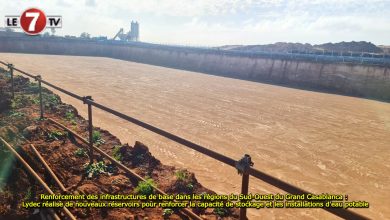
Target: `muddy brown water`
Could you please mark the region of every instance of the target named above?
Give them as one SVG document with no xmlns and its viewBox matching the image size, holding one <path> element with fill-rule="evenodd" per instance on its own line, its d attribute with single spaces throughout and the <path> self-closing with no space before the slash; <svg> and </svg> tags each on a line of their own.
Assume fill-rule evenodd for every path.
<svg viewBox="0 0 390 220">
<path fill-rule="evenodd" d="M 246 153 L 251 154 L 256 168 L 313 193 L 324 193 L 347 194 L 350 200 L 364 200 L 370 203 L 370 209 L 354 209 L 354 211 L 375 219 L 390 219 L 390 211 L 388 204 L 390 193 L 390 104 L 371 100 L 294 89 L 155 66 L 106 58 L 42 55 L 10 54 L 2 53 L 0 60 L 11 62 L 19 68 L 35 74 L 41 74 L 45 80 L 83 96 L 90 95 L 98 102 L 214 150 L 232 158 L 239 159 Z M 144 142 L 155 156 L 166 164 L 187 169 L 195 173 L 197 178 L 204 186 L 223 194 L 240 193 L 241 178 L 234 169 L 122 120 L 112 115 L 94 109 L 94 124 L 110 131 L 124 142 L 132 144 L 137 140 Z M 268 219 L 338 219 L 321 209 L 262 209 L 249 211 L 249 218 L 254 219 L 261 217 Z M 250 178 L 250 193 L 285 193 L 261 181 Z M 85 118 L 87 109 L 81 102 L 57 92 L 65 102 L 74 105 Z"/>
</svg>

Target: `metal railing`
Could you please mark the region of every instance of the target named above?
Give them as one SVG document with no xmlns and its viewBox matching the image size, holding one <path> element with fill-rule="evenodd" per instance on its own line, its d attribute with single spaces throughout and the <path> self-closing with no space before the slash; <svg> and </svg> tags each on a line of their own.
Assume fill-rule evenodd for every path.
<svg viewBox="0 0 390 220">
<path fill-rule="evenodd" d="M 37 182 L 45 191 L 47 193 L 51 195 L 54 195 L 54 193 L 41 177 L 37 174 L 34 170 L 22 157 L 17 151 L 2 138 L 0 136 L 0 143 L 2 143 L 15 157 L 23 166 L 27 171 Z M 62 210 L 65 215 L 70 219 L 72 220 L 76 220 L 76 219 L 73 214 L 69 211 L 67 207 L 63 207 Z M 58 218 L 59 217 L 55 218 L 58 219 Z"/>
<path fill-rule="evenodd" d="M 39 83 L 39 93 L 42 98 L 42 83 L 61 92 L 81 101 L 88 106 L 88 114 L 89 124 L 88 128 L 89 132 L 89 142 L 90 148 L 89 152 L 91 160 L 93 160 L 93 150 L 94 148 L 92 138 L 93 127 L 92 122 L 92 106 L 114 115 L 122 119 L 137 125 L 152 132 L 160 135 L 166 138 L 221 162 L 237 169 L 242 176 L 242 194 L 247 194 L 249 185 L 249 176 L 254 177 L 282 190 L 292 194 L 312 194 L 312 193 L 272 176 L 264 172 L 254 168 L 249 155 L 245 154 L 243 158 L 239 160 L 234 159 L 221 154 L 176 135 L 130 116 L 98 103 L 93 100 L 91 96 L 80 96 L 50 83 L 44 80 L 38 75 L 31 74 L 17 68 L 13 65 L 0 61 L 0 63 L 8 67 L 12 79 L 15 71 L 30 77 L 38 81 Z M 327 208 L 323 207 L 324 210 L 335 215 L 345 219 L 368 219 L 368 218 L 355 212 L 346 209 L 334 208 Z M 246 219 L 246 208 L 240 208 L 240 219 Z M 44 118 L 43 100 L 40 98 L 40 105 L 41 117 Z M 10 86 L 13 91 L 15 86 Z"/>
<path fill-rule="evenodd" d="M 351 52 L 321 51 L 314 52 L 306 51 L 290 50 L 287 52 L 282 52 L 266 50 L 259 50 L 253 51 L 234 49 L 231 50 L 221 49 L 217 47 L 196 47 L 190 46 L 170 45 L 142 42 L 132 42 L 109 40 L 100 40 L 75 38 L 55 37 L 41 37 L 27 38 L 21 34 L 22 35 L 9 36 L 4 38 L 15 39 L 19 39 L 25 41 L 66 42 L 72 43 L 73 42 L 77 42 L 85 44 L 110 45 L 115 46 L 125 46 L 163 50 L 172 50 L 182 52 L 186 52 L 210 54 L 228 56 L 232 56 L 256 58 L 264 58 L 288 60 L 293 60 L 317 62 L 344 63 L 360 64 L 365 65 L 385 66 L 390 67 L 390 55 L 386 54 L 377 54 L 366 52 L 359 53 L 355 52 Z"/>
</svg>

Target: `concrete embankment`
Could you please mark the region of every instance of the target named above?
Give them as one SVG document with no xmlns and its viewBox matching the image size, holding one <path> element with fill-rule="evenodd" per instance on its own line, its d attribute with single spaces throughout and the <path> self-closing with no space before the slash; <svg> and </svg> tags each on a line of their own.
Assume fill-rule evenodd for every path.
<svg viewBox="0 0 390 220">
<path fill-rule="evenodd" d="M 300 88 L 320 90 L 342 94 L 390 101 L 390 71 L 388 66 L 317 61 L 302 60 L 277 57 L 273 58 L 262 56 L 229 54 L 222 51 L 164 46 L 159 46 L 140 43 L 125 44 L 112 42 L 100 42 L 81 40 L 32 37 L 7 37 L 1 36 L 0 52 L 6 52 L 29 53 L 109 57 L 150 64 L 194 71 L 223 76 L 255 81 L 286 85 Z"/>
</svg>

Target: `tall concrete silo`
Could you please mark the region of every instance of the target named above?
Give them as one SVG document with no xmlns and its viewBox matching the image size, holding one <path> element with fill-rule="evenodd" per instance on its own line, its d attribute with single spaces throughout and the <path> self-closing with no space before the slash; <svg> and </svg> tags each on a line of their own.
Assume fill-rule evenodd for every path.
<svg viewBox="0 0 390 220">
<path fill-rule="evenodd" d="M 136 22 L 132 21 L 131 23 L 130 32 L 130 40 L 133 41 L 139 41 L 139 24 L 136 20 Z"/>
</svg>

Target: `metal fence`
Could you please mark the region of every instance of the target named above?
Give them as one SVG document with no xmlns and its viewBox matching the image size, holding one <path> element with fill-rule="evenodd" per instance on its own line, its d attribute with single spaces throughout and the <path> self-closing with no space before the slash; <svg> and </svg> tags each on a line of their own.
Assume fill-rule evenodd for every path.
<svg viewBox="0 0 390 220">
<path fill-rule="evenodd" d="M 242 175 L 242 179 L 241 194 L 248 194 L 249 182 L 249 176 L 259 179 L 290 194 L 314 194 L 307 191 L 270 175 L 252 167 L 253 165 L 250 155 L 245 154 L 243 158 L 239 160 L 234 159 L 226 156 L 190 141 L 150 124 L 144 122 L 135 118 L 98 103 L 93 100 L 91 96 L 81 96 L 54 85 L 51 83 L 43 80 L 41 76 L 31 74 L 17 68 L 13 65 L 0 61 L 0 63 L 8 67 L 11 76 L 12 90 L 12 94 L 14 94 L 13 78 L 15 71 L 32 78 L 38 81 L 40 100 L 40 112 L 41 118 L 44 118 L 44 111 L 42 95 L 42 83 L 48 86 L 72 97 L 86 104 L 88 108 L 89 135 L 90 159 L 93 160 L 93 150 L 94 148 L 92 139 L 93 125 L 92 111 L 93 107 L 97 108 L 143 128 L 196 151 L 230 166 L 238 170 L 238 173 Z M 352 211 L 340 208 L 324 208 L 324 210 L 342 218 L 347 219 L 368 219 L 368 218 Z M 240 208 L 240 219 L 246 219 L 246 208 Z"/>
<path fill-rule="evenodd" d="M 261 51 L 257 50 L 256 51 L 240 50 L 231 50 L 221 49 L 217 47 L 198 47 L 174 45 L 168 45 L 153 43 L 109 40 L 81 39 L 83 38 L 67 38 L 55 36 L 49 37 L 27 37 L 23 35 L 8 36 L 6 35 L 2 37 L 14 40 L 33 41 L 58 42 L 69 42 L 67 43 L 77 42 L 85 44 L 108 45 L 126 47 L 151 48 L 149 49 L 167 50 L 191 53 L 215 54 L 215 55 L 244 57 L 255 58 L 272 58 L 286 60 L 297 60 L 315 62 L 346 63 L 366 65 L 371 65 L 390 66 L 390 55 L 369 53 L 365 52 L 360 53 L 354 52 L 349 52 L 321 51 L 314 52 L 293 50 L 289 50 L 289 52 L 278 52 L 265 50 Z"/>
</svg>

